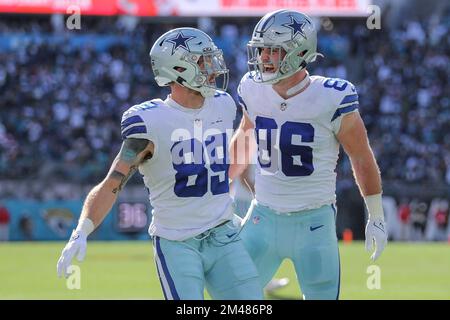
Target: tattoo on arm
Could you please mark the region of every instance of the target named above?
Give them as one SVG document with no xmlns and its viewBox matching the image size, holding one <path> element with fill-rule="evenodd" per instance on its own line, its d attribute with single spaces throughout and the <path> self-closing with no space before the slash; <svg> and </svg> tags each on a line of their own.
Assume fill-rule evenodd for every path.
<svg viewBox="0 0 450 320">
<path fill-rule="evenodd" d="M 119 192 L 131 177 L 137 170 L 138 162 L 138 155 L 147 147 L 150 142 L 150 140 L 129 138 L 124 141 L 118 156 L 118 159 L 127 163 L 131 165 L 128 174 L 124 174 L 116 170 L 112 171 L 109 176 L 109 177 L 120 181 L 119 186 L 111 191 L 115 194 Z M 152 157 L 151 153 L 150 153 L 144 157 L 144 161 Z"/>
<path fill-rule="evenodd" d="M 115 195 L 116 194 L 121 191 L 121 190 L 123 187 L 135 172 L 137 169 L 137 167 L 136 166 L 132 166 L 130 169 L 129 173 L 126 175 L 115 170 L 110 174 L 110 178 L 116 179 L 120 181 L 120 182 L 119 186 L 113 189 L 112 191 Z"/>
<path fill-rule="evenodd" d="M 129 163 L 133 163 L 135 162 L 138 155 L 140 153 L 145 150 L 145 149 L 148 145 L 150 142 L 149 140 L 141 139 L 129 138 L 124 141 L 121 149 L 119 154 L 119 158 L 124 161 Z"/>
</svg>

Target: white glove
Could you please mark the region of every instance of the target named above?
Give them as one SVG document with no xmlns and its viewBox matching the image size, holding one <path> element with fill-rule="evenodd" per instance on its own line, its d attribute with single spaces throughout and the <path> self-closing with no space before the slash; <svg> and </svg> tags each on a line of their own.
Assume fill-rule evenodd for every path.
<svg viewBox="0 0 450 320">
<path fill-rule="evenodd" d="M 375 251 L 370 258 L 374 261 L 379 257 L 387 244 L 388 235 L 387 234 L 386 225 L 383 218 L 375 218 L 369 219 L 366 226 L 365 233 L 365 246 L 367 251 L 370 252 L 374 249 L 375 244 Z"/>
<path fill-rule="evenodd" d="M 77 254 L 77 260 L 81 262 L 85 257 L 87 242 L 87 237 L 95 228 L 93 221 L 86 217 L 82 217 L 79 221 L 77 228 L 73 231 L 70 239 L 63 250 L 57 264 L 57 273 L 60 278 L 63 272 L 66 278 L 69 276 L 68 269 L 70 267 L 73 257 Z"/>
<path fill-rule="evenodd" d="M 375 251 L 370 258 L 374 261 L 379 257 L 387 244 L 388 235 L 387 234 L 386 224 L 384 221 L 384 213 L 382 203 L 382 197 L 381 193 L 364 197 L 364 198 L 369 215 L 368 221 L 366 226 L 365 235 L 365 246 L 367 251 L 370 252 L 375 248 Z"/>
<path fill-rule="evenodd" d="M 61 277 L 63 273 L 66 278 L 69 276 L 68 269 L 72 262 L 73 257 L 77 254 L 77 260 L 81 262 L 85 257 L 87 242 L 87 235 L 81 230 L 74 230 L 69 241 L 64 248 L 58 261 L 57 265 L 57 269 L 58 277 Z"/>
</svg>

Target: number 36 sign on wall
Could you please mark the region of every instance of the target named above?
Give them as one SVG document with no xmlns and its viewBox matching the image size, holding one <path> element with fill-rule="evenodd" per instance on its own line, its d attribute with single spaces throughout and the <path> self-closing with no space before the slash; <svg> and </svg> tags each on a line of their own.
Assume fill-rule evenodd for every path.
<svg viewBox="0 0 450 320">
<path fill-rule="evenodd" d="M 148 228 L 149 220 L 148 209 L 146 204 L 138 202 L 137 203 L 123 202 L 118 204 L 117 210 L 117 214 L 116 225 L 117 231 L 127 233 L 136 233 L 144 231 Z"/>
</svg>

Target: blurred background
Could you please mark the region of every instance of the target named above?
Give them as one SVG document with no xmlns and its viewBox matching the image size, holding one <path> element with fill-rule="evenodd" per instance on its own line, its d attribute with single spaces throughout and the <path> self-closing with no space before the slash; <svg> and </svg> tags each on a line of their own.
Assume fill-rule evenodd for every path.
<svg viewBox="0 0 450 320">
<path fill-rule="evenodd" d="M 0 237 L 2 241 L 67 239 L 76 223 L 86 192 L 104 177 L 121 144 L 119 124 L 123 111 L 134 104 L 157 97 L 165 97 L 168 91 L 157 87 L 151 71 L 148 54 L 152 44 L 162 33 L 174 27 L 187 26 L 197 27 L 210 34 L 224 52 L 231 76 L 228 92 L 236 98 L 236 86 L 246 70 L 246 44 L 258 19 L 271 10 L 288 7 L 302 11 L 313 16 L 318 29 L 318 50 L 326 56 L 309 67 L 311 74 L 347 79 L 356 85 L 360 99 L 360 111 L 368 129 L 370 140 L 382 173 L 385 209 L 391 239 L 407 241 L 450 241 L 449 209 L 450 189 L 450 122 L 449 49 L 450 7 L 448 1 L 251 1 L 213 0 L 209 1 L 93 0 L 89 1 L 0 1 Z M 151 209 L 141 177 L 137 174 L 122 192 L 120 199 L 103 225 L 92 235 L 92 239 L 149 239 L 146 231 L 151 217 Z M 341 152 L 337 184 L 338 212 L 337 233 L 340 238 L 362 239 L 364 227 L 364 206 L 353 178 L 348 158 Z M 244 187 L 236 186 L 234 191 L 238 210 L 244 214 L 251 196 Z M 376 5 L 380 14 L 379 21 L 367 17 L 378 12 L 369 5 Z"/>
</svg>

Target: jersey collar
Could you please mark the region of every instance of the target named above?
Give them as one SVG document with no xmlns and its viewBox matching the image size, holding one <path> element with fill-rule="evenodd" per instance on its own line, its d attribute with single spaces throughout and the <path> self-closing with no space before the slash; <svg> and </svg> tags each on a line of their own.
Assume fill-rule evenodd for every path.
<svg viewBox="0 0 450 320">
<path fill-rule="evenodd" d="M 292 96 L 302 91 L 309 85 L 311 81 L 308 71 L 306 71 L 306 75 L 304 79 L 300 82 L 292 87 L 286 91 L 286 93 L 288 96 Z"/>
<path fill-rule="evenodd" d="M 195 109 L 189 108 L 187 108 L 181 105 L 174 100 L 172 98 L 170 94 L 169 94 L 164 102 L 170 107 L 184 112 L 190 114 L 194 115 L 198 114 L 203 110 L 205 109 L 207 103 L 207 99 L 205 99 L 203 106 L 200 108 Z"/>
</svg>

